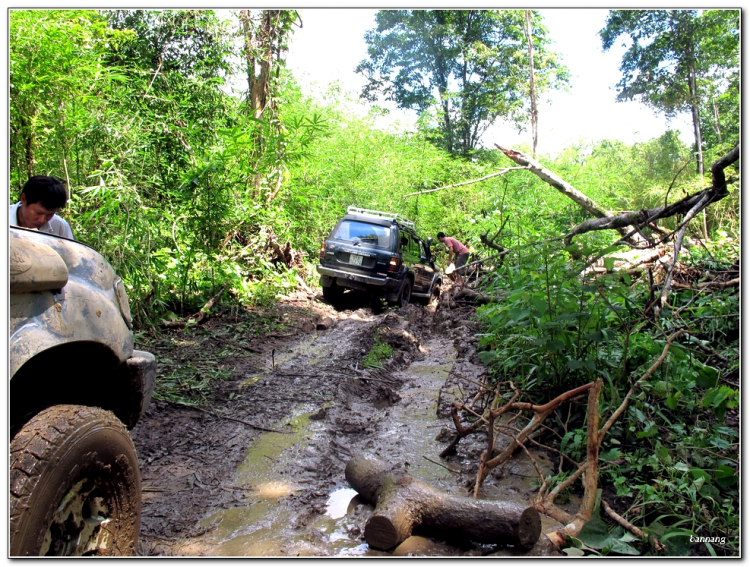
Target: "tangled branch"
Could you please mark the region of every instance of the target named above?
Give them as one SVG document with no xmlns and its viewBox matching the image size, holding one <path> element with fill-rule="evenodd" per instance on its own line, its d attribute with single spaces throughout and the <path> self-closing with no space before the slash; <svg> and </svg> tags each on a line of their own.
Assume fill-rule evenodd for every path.
<svg viewBox="0 0 750 567">
<path fill-rule="evenodd" d="M 506 402 L 498 384 L 493 402 L 478 418 L 474 423 L 465 428 L 461 423 L 459 412 L 467 407 L 455 401 L 451 409 L 457 436 L 439 456 L 444 457 L 455 448 L 462 438 L 486 425 L 488 442 L 486 450 L 481 454 L 474 492 L 474 498 L 478 497 L 479 489 L 491 470 L 507 462 L 519 447 L 528 454 L 540 477 L 541 488 L 533 504 L 537 509 L 564 524 L 564 528 L 546 535 L 558 547 L 563 547 L 567 536 L 575 537 L 593 515 L 598 487 L 598 466 L 600 449 L 608 431 L 626 410 L 637 389 L 661 366 L 675 340 L 685 334 L 687 330 L 680 330 L 668 337 L 662 352 L 647 370 L 635 381 L 619 406 L 612 414 L 603 426 L 599 427 L 600 413 L 599 407 L 602 388 L 601 379 L 567 391 L 546 404 L 538 405 L 517 401 L 522 393 L 510 382 L 509 386 L 514 395 Z M 550 478 L 544 476 L 526 447 L 531 435 L 540 428 L 547 417 L 564 403 L 571 401 L 588 392 L 587 418 L 586 427 L 587 435 L 586 458 L 572 475 L 554 486 L 549 486 Z M 520 430 L 509 427 L 501 427 L 512 441 L 494 458 L 496 419 L 511 411 L 532 412 L 534 417 Z M 556 497 L 580 479 L 584 482 L 584 495 L 578 512 L 572 515 L 555 506 Z M 483 385 L 483 393 L 494 391 Z M 658 550 L 661 544 L 655 539 L 653 543 Z M 560 452 L 561 459 L 565 456 Z"/>
</svg>

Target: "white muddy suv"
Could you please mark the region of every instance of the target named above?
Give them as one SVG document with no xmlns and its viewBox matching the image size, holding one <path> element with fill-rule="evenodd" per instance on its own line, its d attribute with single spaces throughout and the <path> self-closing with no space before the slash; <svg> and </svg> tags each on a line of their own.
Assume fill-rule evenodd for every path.
<svg viewBox="0 0 750 567">
<path fill-rule="evenodd" d="M 102 255 L 82 243 L 33 230 L 11 227 L 9 235 L 10 300 L 9 304 L 10 444 L 10 556 L 49 555 L 134 555 L 140 528 L 141 492 L 138 459 L 128 429 L 134 427 L 150 402 L 156 373 L 156 361 L 150 353 L 134 350 L 131 316 L 123 283 Z"/>
</svg>

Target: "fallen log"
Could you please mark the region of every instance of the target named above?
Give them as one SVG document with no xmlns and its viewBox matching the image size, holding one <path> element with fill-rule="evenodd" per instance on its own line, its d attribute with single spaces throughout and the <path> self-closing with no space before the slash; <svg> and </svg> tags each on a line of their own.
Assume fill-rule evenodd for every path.
<svg viewBox="0 0 750 567">
<path fill-rule="evenodd" d="M 481 501 L 445 494 L 400 471 L 396 470 L 371 456 L 359 454 L 353 457 L 348 463 L 345 470 L 345 478 L 363 499 L 376 505 L 375 511 L 365 526 L 364 537 L 368 544 L 375 549 L 387 550 L 395 547 L 412 535 L 413 530 L 420 527 L 432 533 L 487 544 L 509 544 L 529 550 L 537 542 L 541 533 L 541 521 L 539 512 L 534 508 L 512 503 Z"/>
</svg>

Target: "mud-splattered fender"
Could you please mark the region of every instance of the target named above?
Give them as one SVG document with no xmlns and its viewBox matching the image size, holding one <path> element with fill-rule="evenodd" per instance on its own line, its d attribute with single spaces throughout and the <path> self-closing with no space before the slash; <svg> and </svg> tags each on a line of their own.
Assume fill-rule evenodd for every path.
<svg viewBox="0 0 750 567">
<path fill-rule="evenodd" d="M 10 249 L 15 252 L 14 268 L 20 278 L 17 286 L 11 289 L 10 299 L 9 354 L 11 378 L 27 361 L 42 352 L 55 346 L 77 342 L 93 342 L 106 346 L 121 362 L 125 362 L 133 353 L 133 336 L 129 327 L 130 315 L 126 299 L 117 295 L 124 295 L 124 289 L 117 290 L 119 280 L 109 263 L 97 252 L 83 243 L 35 231 L 12 227 L 10 231 Z"/>
<path fill-rule="evenodd" d="M 10 295 L 10 335 L 9 356 L 11 377 L 30 359 L 49 348 L 74 342 L 96 342 L 108 347 L 121 362 L 125 362 L 132 354 L 134 345 L 133 336 L 126 324 L 114 299 L 114 290 L 110 295 L 101 290 L 93 294 L 89 286 L 81 283 L 77 278 L 71 277 L 62 293 L 44 292 Z"/>
</svg>

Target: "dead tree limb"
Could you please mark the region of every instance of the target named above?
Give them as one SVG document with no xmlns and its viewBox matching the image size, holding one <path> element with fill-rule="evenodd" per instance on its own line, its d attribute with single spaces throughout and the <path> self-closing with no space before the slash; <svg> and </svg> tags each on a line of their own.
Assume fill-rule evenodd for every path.
<svg viewBox="0 0 750 567">
<path fill-rule="evenodd" d="M 512 149 L 508 149 L 495 144 L 509 159 L 526 168 L 578 204 L 588 212 L 597 217 L 607 217 L 611 216 L 611 212 L 605 209 L 576 189 L 532 158 Z"/>
<path fill-rule="evenodd" d="M 497 251 L 502 254 L 504 254 L 505 250 L 502 246 L 494 242 L 497 237 L 503 229 L 510 217 L 507 217 L 496 234 L 492 239 L 488 238 L 487 233 L 480 234 L 480 241 L 487 247 Z M 500 256 L 500 260 L 498 266 L 499 267 L 503 266 L 504 255 Z"/>
<path fill-rule="evenodd" d="M 609 429 L 624 413 L 636 391 L 645 380 L 649 378 L 664 361 L 674 341 L 688 331 L 680 330 L 668 337 L 662 353 L 645 372 L 633 384 L 620 405 L 599 430 L 599 403 L 602 387 L 601 379 L 566 392 L 544 405 L 515 402 L 516 396 L 500 408 L 490 408 L 481 418 L 488 423 L 488 448 L 481 455 L 473 498 L 477 498 L 479 487 L 491 469 L 507 461 L 518 447 L 523 447 L 526 439 L 541 425 L 543 420 L 562 403 L 573 399 L 588 391 L 587 422 L 587 452 L 586 459 L 571 476 L 550 489 L 547 485 L 547 479 L 543 479 L 541 489 L 534 503 L 537 510 L 550 516 L 564 524 L 565 528 L 545 535 L 558 547 L 564 546 L 567 536 L 576 536 L 593 515 L 598 489 L 598 464 L 600 447 Z M 494 449 L 494 419 L 511 410 L 534 411 L 534 416 L 522 430 L 514 435 L 509 435 L 514 440 L 496 457 L 490 458 Z M 555 498 L 564 490 L 573 485 L 579 479 L 583 479 L 584 495 L 578 512 L 573 516 L 554 505 Z M 469 433 L 469 428 L 460 427 L 460 422 L 456 428 L 463 437 Z M 454 420 L 458 421 L 457 406 Z M 518 394 L 512 383 L 511 388 Z"/>
<path fill-rule="evenodd" d="M 477 499 L 480 486 L 491 470 L 509 460 L 515 451 L 520 447 L 519 442 L 525 442 L 529 435 L 539 428 L 546 418 L 550 414 L 563 403 L 581 395 L 593 387 L 596 383 L 592 382 L 564 393 L 546 404 L 540 406 L 527 403 L 513 402 L 501 409 L 490 411 L 497 417 L 506 411 L 513 410 L 531 411 L 535 413 L 529 422 L 499 455 L 493 458 L 490 451 L 486 451 L 481 459 L 475 485 L 474 496 Z"/>
<path fill-rule="evenodd" d="M 492 302 L 496 303 L 502 300 L 504 297 L 497 295 L 490 295 L 464 286 L 455 293 L 453 297 L 454 300 L 462 299 L 466 299 L 473 302 L 478 305 L 484 305 Z"/>
<path fill-rule="evenodd" d="M 739 159 L 740 149 L 739 143 L 734 149 L 724 156 L 715 161 L 711 166 L 712 178 L 712 187 L 718 191 L 726 191 L 727 180 L 724 171 L 728 166 L 734 163 Z"/>
<path fill-rule="evenodd" d="M 695 214 L 710 204 L 728 196 L 727 180 L 723 170 L 738 160 L 739 154 L 739 145 L 723 157 L 715 161 L 711 168 L 712 174 L 712 185 L 708 188 L 684 198 L 672 204 L 614 216 L 595 214 L 596 218 L 585 221 L 572 229 L 564 239 L 566 247 L 570 244 L 575 236 L 593 231 L 613 229 L 620 230 L 628 226 L 632 226 L 640 228 L 648 226 L 657 220 L 687 213 L 700 204 Z M 709 200 L 702 201 L 707 195 Z"/>
<path fill-rule="evenodd" d="M 678 283 L 677 282 L 673 283 L 673 287 L 678 287 L 682 289 L 692 289 L 696 288 L 701 289 L 712 287 L 724 288 L 731 287 L 738 287 L 740 284 L 740 278 L 736 278 L 725 282 L 719 281 L 715 281 L 702 282 L 694 285 L 694 286 Z"/>
<path fill-rule="evenodd" d="M 480 234 L 480 241 L 486 246 L 495 250 L 501 253 L 506 249 L 499 245 L 494 242 L 499 235 L 502 231 L 509 220 L 510 216 L 506 217 L 497 233 L 492 238 L 488 238 L 488 233 L 484 233 Z"/>
<path fill-rule="evenodd" d="M 370 456 L 360 454 L 353 457 L 346 465 L 345 478 L 364 500 L 374 503 L 376 508 L 365 526 L 364 538 L 371 547 L 384 550 L 392 549 L 409 537 L 416 528 L 421 527 L 458 538 L 489 544 L 509 544 L 529 549 L 537 542 L 541 533 L 541 521 L 539 513 L 535 508 L 504 502 L 477 501 L 440 492 L 405 473 L 391 468 L 386 464 Z"/>
<path fill-rule="evenodd" d="M 481 425 L 485 422 L 478 420 L 467 427 L 462 427 L 458 413 L 459 406 L 455 402 L 451 407 L 451 413 L 456 429 L 456 436 L 451 443 L 439 454 L 440 458 L 444 458 L 453 451 L 456 446 L 461 439 L 477 429 Z"/>
<path fill-rule="evenodd" d="M 566 536 L 574 537 L 578 535 L 585 524 L 591 519 L 595 507 L 598 488 L 598 467 L 600 442 L 598 437 L 599 425 L 599 400 L 603 382 L 600 378 L 589 391 L 587 411 L 587 454 L 586 467 L 583 474 L 584 495 L 578 512 L 568 524 L 561 530 L 545 535 L 560 548 L 565 544 Z"/>
<path fill-rule="evenodd" d="M 488 239 L 486 233 L 482 233 L 480 236 L 480 240 L 484 245 L 497 251 L 502 253 L 506 250 L 502 246 L 497 244 L 492 240 Z"/>
<path fill-rule="evenodd" d="M 469 181 L 424 191 L 411 193 L 403 196 L 404 198 L 436 192 L 442 190 L 459 187 L 480 182 L 492 178 L 504 175 L 506 173 L 513 170 L 528 169 L 528 167 L 512 167 L 510 168 L 506 168 L 498 172 L 473 180 Z"/>
<path fill-rule="evenodd" d="M 659 309 L 664 307 L 672 284 L 674 271 L 682 246 L 682 244 L 688 224 L 699 211 L 703 210 L 711 198 L 711 194 L 705 194 L 702 199 L 691 208 L 686 215 L 681 227 L 674 242 L 674 251 L 660 295 L 659 300 Z M 658 309 L 655 308 L 655 312 L 658 314 Z"/>
<path fill-rule="evenodd" d="M 201 322 L 219 300 L 227 288 L 229 284 L 227 283 L 222 286 L 219 292 L 208 301 L 200 310 L 196 316 L 196 324 Z"/>
</svg>

